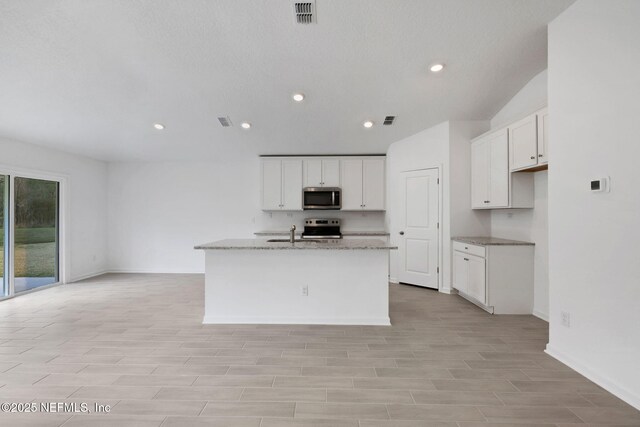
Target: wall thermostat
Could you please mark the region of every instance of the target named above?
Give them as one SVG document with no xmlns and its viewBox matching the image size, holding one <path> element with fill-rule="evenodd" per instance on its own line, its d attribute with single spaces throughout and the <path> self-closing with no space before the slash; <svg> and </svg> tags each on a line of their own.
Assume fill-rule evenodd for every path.
<svg viewBox="0 0 640 427">
<path fill-rule="evenodd" d="M 592 179 L 590 182 L 590 188 L 592 192 L 609 192 L 610 188 L 610 181 L 609 177 L 602 177 L 600 178 Z"/>
</svg>

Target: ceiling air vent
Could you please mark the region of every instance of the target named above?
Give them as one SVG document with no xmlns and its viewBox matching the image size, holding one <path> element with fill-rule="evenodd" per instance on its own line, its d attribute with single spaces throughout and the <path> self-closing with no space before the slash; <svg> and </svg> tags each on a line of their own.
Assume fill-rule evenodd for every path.
<svg viewBox="0 0 640 427">
<path fill-rule="evenodd" d="M 308 24 L 315 23 L 316 21 L 315 1 L 308 1 L 306 2 L 294 2 L 294 7 L 296 22 L 299 24 Z"/>
<path fill-rule="evenodd" d="M 220 123 L 223 127 L 228 127 L 232 126 L 232 124 L 230 119 L 227 115 L 226 117 L 218 117 L 218 119 Z"/>
<path fill-rule="evenodd" d="M 384 120 L 383 125 L 384 125 L 388 126 L 393 124 L 396 117 L 397 116 L 386 116 Z"/>
</svg>

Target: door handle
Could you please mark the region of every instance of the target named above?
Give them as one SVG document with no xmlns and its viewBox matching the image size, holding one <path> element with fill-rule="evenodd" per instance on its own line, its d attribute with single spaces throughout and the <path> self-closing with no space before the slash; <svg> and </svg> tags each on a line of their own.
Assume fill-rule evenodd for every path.
<svg viewBox="0 0 640 427">
<path fill-rule="evenodd" d="M 538 157 L 543 157 L 543 154 L 539 154 Z"/>
<path fill-rule="evenodd" d="M 469 259 L 468 258 L 464 258 L 465 261 L 469 261 Z"/>
<path fill-rule="evenodd" d="M 535 156 L 531 156 L 530 159 L 533 159 L 531 160 L 535 159 Z"/>
<path fill-rule="evenodd" d="M 400 235 L 404 235 L 405 234 L 404 231 L 400 231 L 399 233 Z"/>
</svg>

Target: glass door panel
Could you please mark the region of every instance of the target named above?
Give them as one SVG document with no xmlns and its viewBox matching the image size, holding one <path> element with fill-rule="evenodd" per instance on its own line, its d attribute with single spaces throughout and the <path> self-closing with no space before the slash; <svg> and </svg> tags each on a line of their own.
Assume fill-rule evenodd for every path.
<svg viewBox="0 0 640 427">
<path fill-rule="evenodd" d="M 14 225 L 14 293 L 18 293 L 54 283 L 59 282 L 59 244 L 58 240 L 59 218 L 59 182 L 19 177 L 14 177 Z"/>
<path fill-rule="evenodd" d="M 8 269 L 8 253 L 6 253 L 5 248 L 8 247 L 8 204 L 8 193 L 9 177 L 5 175 L 0 175 L 0 297 L 9 296 Z"/>
</svg>

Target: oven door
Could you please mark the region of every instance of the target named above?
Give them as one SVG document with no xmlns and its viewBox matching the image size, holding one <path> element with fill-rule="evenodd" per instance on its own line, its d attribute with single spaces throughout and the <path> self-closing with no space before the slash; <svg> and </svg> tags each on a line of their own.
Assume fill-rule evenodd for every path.
<svg viewBox="0 0 640 427">
<path fill-rule="evenodd" d="M 340 188 L 320 187 L 308 187 L 303 189 L 303 210 L 339 210 L 341 206 Z"/>
</svg>

